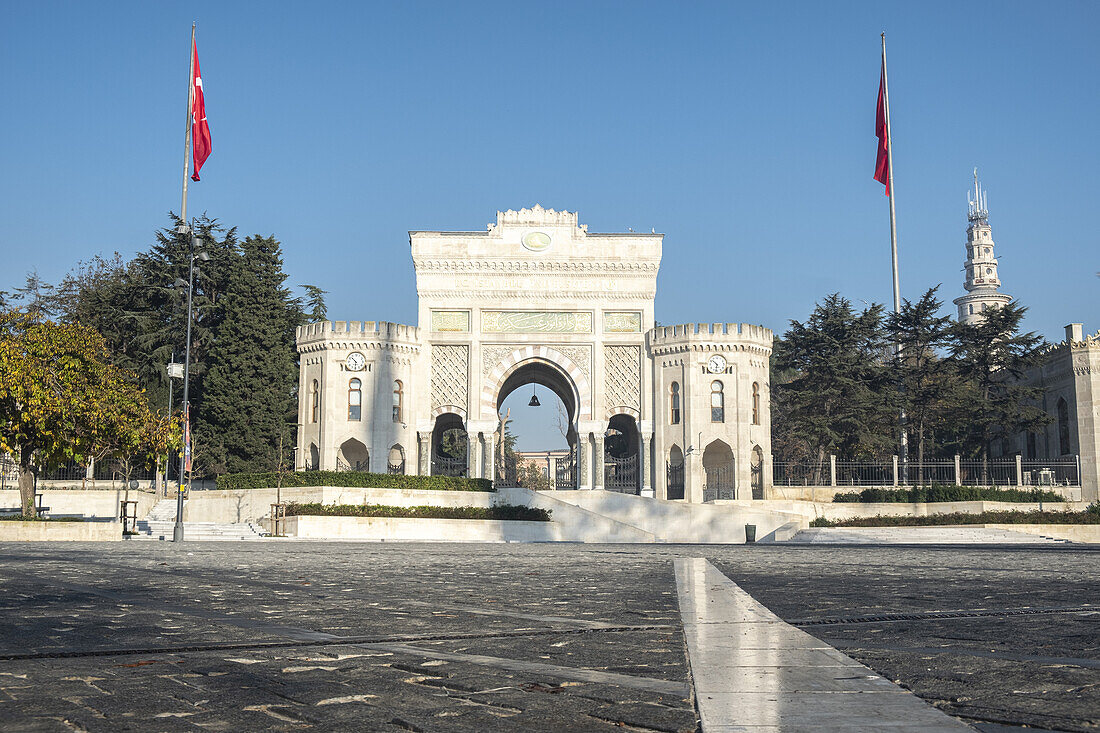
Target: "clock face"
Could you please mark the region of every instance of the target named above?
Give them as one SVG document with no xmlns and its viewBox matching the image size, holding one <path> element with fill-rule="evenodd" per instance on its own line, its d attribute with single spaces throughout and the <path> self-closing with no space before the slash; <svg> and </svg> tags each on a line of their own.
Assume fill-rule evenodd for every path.
<svg viewBox="0 0 1100 733">
<path fill-rule="evenodd" d="M 363 369 L 365 365 L 365 357 L 360 352 L 353 352 L 346 358 L 346 367 L 351 371 L 359 371 Z"/>
<path fill-rule="evenodd" d="M 708 368 L 711 373 L 719 373 L 724 372 L 727 366 L 727 361 L 722 355 L 713 355 L 708 361 Z"/>
</svg>

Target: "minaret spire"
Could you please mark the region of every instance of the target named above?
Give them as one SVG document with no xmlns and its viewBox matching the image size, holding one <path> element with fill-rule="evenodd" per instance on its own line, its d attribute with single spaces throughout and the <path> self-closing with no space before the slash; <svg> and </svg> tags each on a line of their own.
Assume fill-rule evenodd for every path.
<svg viewBox="0 0 1100 733">
<path fill-rule="evenodd" d="M 994 254 L 994 246 L 987 205 L 987 192 L 982 189 L 975 167 L 973 192 L 967 194 L 968 208 L 968 220 L 964 286 L 967 294 L 953 301 L 958 307 L 958 321 L 965 323 L 974 323 L 981 320 L 983 312 L 992 307 L 999 307 L 1011 302 L 1012 298 L 1006 294 L 999 292 L 998 261 Z"/>
</svg>

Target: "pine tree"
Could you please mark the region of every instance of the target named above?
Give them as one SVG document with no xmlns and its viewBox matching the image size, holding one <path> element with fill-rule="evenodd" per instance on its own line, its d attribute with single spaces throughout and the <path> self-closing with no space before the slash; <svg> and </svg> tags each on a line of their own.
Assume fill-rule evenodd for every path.
<svg viewBox="0 0 1100 733">
<path fill-rule="evenodd" d="M 956 368 L 967 389 L 966 398 L 958 405 L 955 421 L 961 444 L 973 454 L 979 454 L 983 463 L 983 483 L 988 480 L 988 459 L 993 441 L 1020 431 L 1036 431 L 1049 422 L 1050 418 L 1038 405 L 1042 395 L 1041 388 L 1030 387 L 1023 381 L 1029 369 L 1040 365 L 1042 338 L 1032 332 L 1020 333 L 1020 325 L 1027 309 L 1014 301 L 1002 307 L 995 307 L 985 312 L 981 320 L 972 324 L 956 323 L 953 328 L 952 357 Z"/>
<path fill-rule="evenodd" d="M 296 402 L 297 358 L 294 346 L 295 327 L 302 322 L 301 306 L 284 285 L 287 276 L 284 272 L 280 244 L 272 237 L 250 236 L 240 243 L 239 254 L 229 261 L 225 291 L 221 298 L 222 319 L 214 335 L 209 354 L 209 368 L 203 382 L 203 400 L 198 415 L 201 424 L 195 430 L 207 447 L 206 463 L 212 470 L 231 472 L 273 470 L 278 462 L 277 447 L 281 435 L 286 443 L 293 432 Z"/>
<path fill-rule="evenodd" d="M 907 427 L 916 441 L 918 476 L 923 476 L 923 468 L 929 434 L 934 426 L 940 424 L 951 407 L 952 399 L 958 397 L 959 385 L 953 362 L 946 358 L 946 351 L 951 342 L 952 322 L 951 317 L 938 315 L 943 304 L 936 296 L 937 286 L 930 289 L 916 302 L 904 300 L 899 312 L 889 314 L 886 319 L 886 328 L 891 341 L 900 347 L 893 361 L 893 374 L 900 387 L 900 397 L 907 416 Z"/>
<path fill-rule="evenodd" d="M 827 452 L 850 456 L 874 455 L 893 445 L 891 425 L 896 414 L 896 393 L 885 365 L 886 344 L 882 305 L 875 304 L 857 314 L 849 301 L 834 293 L 816 306 L 806 324 L 791 320 L 791 327 L 776 348 L 774 363 L 777 369 L 791 375 L 788 382 L 773 385 L 774 401 L 784 419 L 773 428 L 783 433 L 782 441 L 801 443 L 822 467 Z"/>
</svg>

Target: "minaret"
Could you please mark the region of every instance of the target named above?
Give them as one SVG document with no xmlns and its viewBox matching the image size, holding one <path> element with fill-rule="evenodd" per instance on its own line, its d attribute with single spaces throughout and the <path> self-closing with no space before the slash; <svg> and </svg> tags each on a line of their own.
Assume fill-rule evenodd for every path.
<svg viewBox="0 0 1100 733">
<path fill-rule="evenodd" d="M 968 192 L 968 220 L 964 287 L 968 293 L 953 301 L 958 307 L 958 320 L 963 323 L 972 324 L 981 320 L 983 311 L 1008 304 L 1013 299 L 1009 295 L 999 292 L 1000 283 L 997 271 L 998 263 L 994 253 L 994 243 L 988 217 L 986 194 L 980 186 L 975 168 L 973 198 Z"/>
</svg>

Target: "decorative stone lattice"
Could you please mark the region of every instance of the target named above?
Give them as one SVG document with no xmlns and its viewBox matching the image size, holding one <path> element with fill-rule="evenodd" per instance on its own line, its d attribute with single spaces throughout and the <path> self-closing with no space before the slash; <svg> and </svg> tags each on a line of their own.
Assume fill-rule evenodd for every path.
<svg viewBox="0 0 1100 733">
<path fill-rule="evenodd" d="M 640 366 L 641 346 L 605 346 L 605 356 L 606 372 L 605 385 L 606 403 L 608 407 L 624 406 L 639 410 L 641 381 Z"/>
<path fill-rule="evenodd" d="M 454 405 L 468 409 L 468 383 L 469 345 L 441 345 L 437 344 L 432 346 L 431 398 L 433 409 L 443 405 Z"/>
<path fill-rule="evenodd" d="M 485 345 L 481 346 L 482 360 L 482 377 L 487 377 L 496 366 L 518 349 L 524 348 L 522 344 L 515 345 Z M 591 362 L 591 349 L 587 346 L 566 346 L 554 345 L 554 350 L 562 354 L 572 361 L 583 373 L 586 378 L 590 378 Z"/>
</svg>

